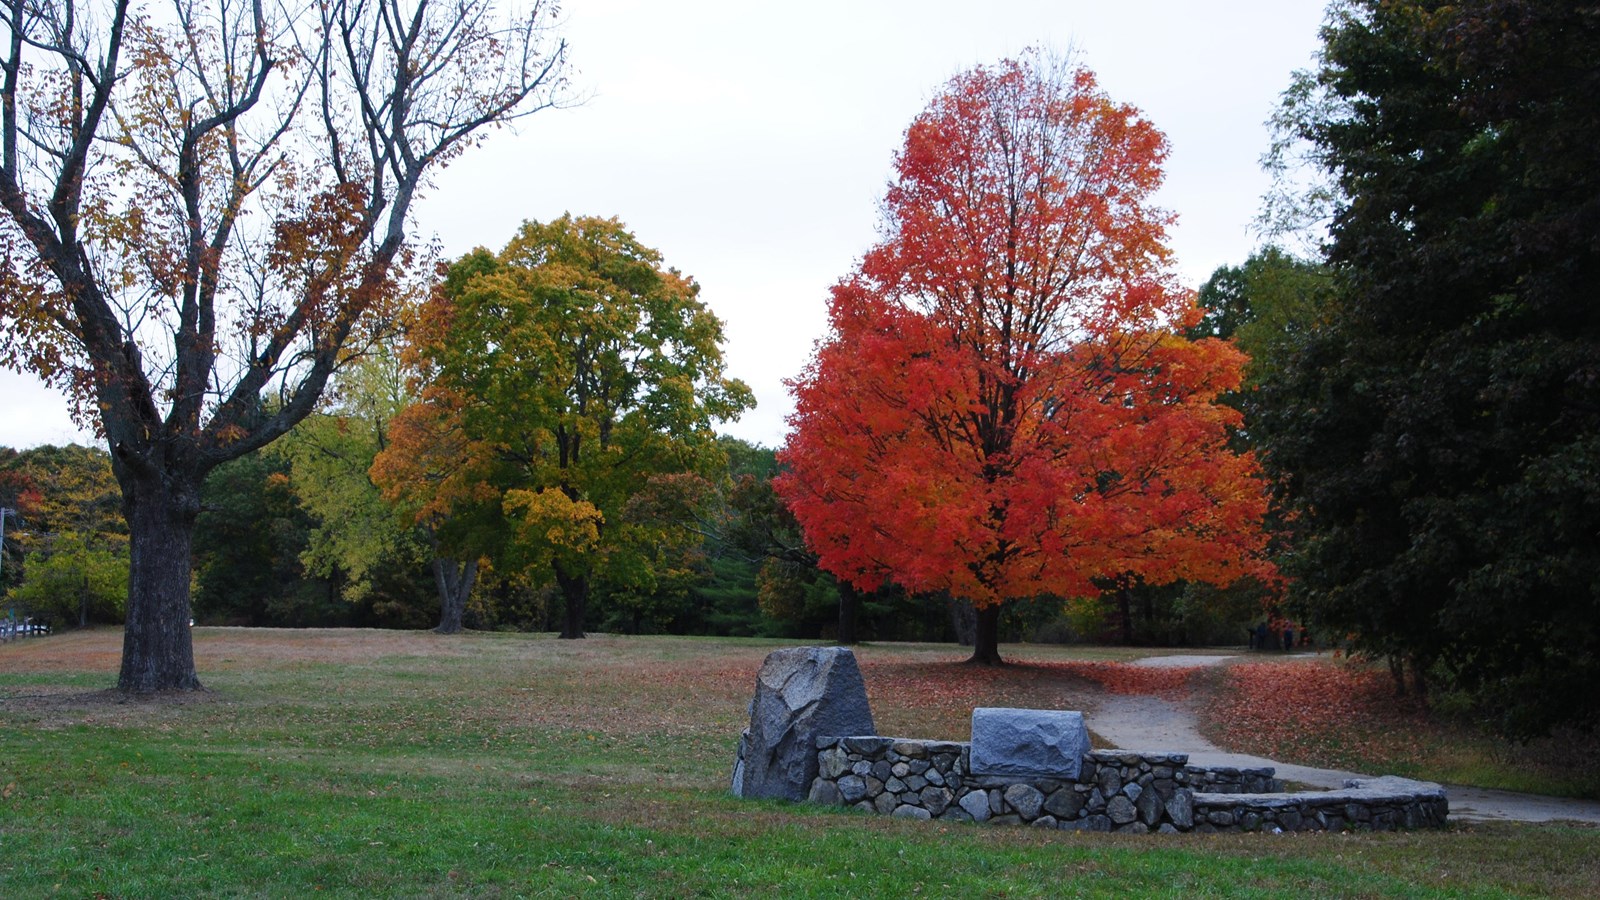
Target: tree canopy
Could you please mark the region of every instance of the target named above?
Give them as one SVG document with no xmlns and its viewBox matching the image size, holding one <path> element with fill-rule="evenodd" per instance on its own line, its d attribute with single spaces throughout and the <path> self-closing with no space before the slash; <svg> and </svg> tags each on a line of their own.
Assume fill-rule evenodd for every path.
<svg viewBox="0 0 1600 900">
<path fill-rule="evenodd" d="M 1600 309 L 1592 300 L 1600 269 L 1600 106 L 1600 9 L 1591 3 L 1503 0 L 1456 3 L 1361 0 L 1334 5 L 1318 70 L 1304 75 L 1288 96 L 1281 121 L 1324 167 L 1337 191 L 1328 257 L 1337 288 L 1279 376 L 1264 383 L 1258 436 L 1281 480 L 1295 533 L 1293 598 L 1306 616 L 1364 652 L 1406 660 L 1417 678 L 1467 692 L 1489 720 L 1516 736 L 1537 733 L 1561 722 L 1594 722 L 1600 714 L 1600 581 Z"/>
<path fill-rule="evenodd" d="M 450 537 L 460 558 L 494 555 L 496 566 L 554 579 L 566 601 L 562 637 L 581 637 L 591 583 L 601 579 L 614 592 L 647 596 L 669 577 L 696 536 L 673 523 L 682 508 L 705 497 L 706 480 L 727 470 L 712 424 L 734 418 L 752 403 L 749 390 L 722 370 L 722 326 L 698 298 L 699 286 L 642 244 L 616 219 L 568 216 L 546 224 L 528 222 L 499 254 L 476 250 L 453 265 L 412 328 L 412 355 L 422 389 L 420 402 L 398 418 L 391 443 L 374 464 L 373 475 L 392 497 L 407 499 L 416 515 L 448 519 L 462 513 L 497 520 L 498 536 L 462 528 Z"/>
<path fill-rule="evenodd" d="M 1160 182 L 1166 140 L 1136 109 L 1109 99 L 1086 69 L 1034 54 L 956 76 L 909 126 L 884 205 L 886 236 L 830 294 L 830 333 L 794 386 L 797 407 L 778 485 L 825 569 L 865 590 L 891 580 L 913 591 L 950 592 L 980 609 L 974 661 L 995 662 L 999 604 L 1017 598 L 1098 594 L 1102 578 L 1128 577 L 1164 584 L 1180 577 L 1227 582 L 1258 568 L 1264 495 L 1253 458 L 1226 447 L 1240 415 L 1216 399 L 1238 385 L 1243 357 L 1224 341 L 1185 339 L 1176 332 L 1198 318 L 1191 294 L 1176 286 L 1162 241 L 1171 216 L 1148 202 Z"/>
<path fill-rule="evenodd" d="M 407 220 L 427 172 L 455 158 L 487 127 L 545 107 L 561 97 L 566 46 L 548 33 L 554 8 L 539 2 L 502 16 L 490 0 L 334 0 L 318 3 L 172 3 L 141 9 L 124 0 L 4 1 L 0 80 L 0 362 L 29 369 L 74 398 L 80 420 L 93 420 L 108 442 L 131 530 L 131 571 L 120 687 L 135 692 L 198 688 L 188 627 L 191 543 L 203 477 L 216 466 L 272 442 L 310 413 L 336 367 L 385 328 L 408 267 Z"/>
</svg>

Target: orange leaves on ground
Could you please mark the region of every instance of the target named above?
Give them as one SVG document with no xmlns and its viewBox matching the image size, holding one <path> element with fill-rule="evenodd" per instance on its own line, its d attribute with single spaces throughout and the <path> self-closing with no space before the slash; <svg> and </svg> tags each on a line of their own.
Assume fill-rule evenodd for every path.
<svg viewBox="0 0 1600 900">
<path fill-rule="evenodd" d="M 1228 669 L 1223 686 L 1208 700 L 1201 719 L 1209 737 L 1228 748 L 1299 763 L 1336 766 L 1353 766 L 1388 761 L 1398 765 L 1423 753 L 1419 737 L 1427 717 L 1417 705 L 1393 696 L 1392 681 L 1386 673 L 1358 665 L 1298 661 L 1234 665 Z"/>
</svg>

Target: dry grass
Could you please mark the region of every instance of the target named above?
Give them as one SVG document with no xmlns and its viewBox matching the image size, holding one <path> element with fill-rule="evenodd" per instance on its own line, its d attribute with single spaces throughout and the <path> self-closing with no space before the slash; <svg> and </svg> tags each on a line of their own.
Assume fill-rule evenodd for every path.
<svg viewBox="0 0 1600 900">
<path fill-rule="evenodd" d="M 0 896 L 750 896 L 1284 896 L 1592 896 L 1600 894 L 1600 831 L 1549 826 L 1456 827 L 1440 834 L 1132 837 L 913 823 L 802 806 L 734 801 L 725 784 L 757 669 L 775 641 L 602 637 L 567 643 L 548 636 L 197 628 L 196 655 L 208 692 L 156 701 L 127 701 L 107 689 L 115 675 L 120 633 L 95 630 L 0 646 L 0 847 Z M 964 665 L 955 647 L 885 644 L 857 650 L 881 732 L 964 739 L 973 705 L 1089 707 L 1097 692 L 1143 678 L 1100 663 L 1128 658 L 1128 652 L 1008 646 L 1016 665 L 997 670 Z"/>
</svg>

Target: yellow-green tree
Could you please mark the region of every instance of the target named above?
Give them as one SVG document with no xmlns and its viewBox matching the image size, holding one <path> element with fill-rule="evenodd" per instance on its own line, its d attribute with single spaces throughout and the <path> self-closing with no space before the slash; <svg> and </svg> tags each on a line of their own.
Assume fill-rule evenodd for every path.
<svg viewBox="0 0 1600 900">
<path fill-rule="evenodd" d="M 480 248 L 454 264 L 418 319 L 410 344 L 419 380 L 429 385 L 418 405 L 402 414 L 396 424 L 455 443 L 430 476 L 417 461 L 423 442 L 395 437 L 374 465 L 374 476 L 394 496 L 408 496 L 414 508 L 437 515 L 475 509 L 480 522 L 496 510 L 505 520 L 498 540 L 477 529 L 458 534 L 457 557 L 495 556 L 500 570 L 521 569 L 554 581 L 565 602 L 562 637 L 582 637 L 590 588 L 598 578 L 635 595 L 657 590 L 680 554 L 662 552 L 688 541 L 672 509 L 696 501 L 696 479 L 713 477 L 725 467 L 712 424 L 734 418 L 753 403 L 747 386 L 723 373 L 721 323 L 700 301 L 694 280 L 663 265 L 660 253 L 643 245 L 617 220 L 568 215 L 547 224 L 528 222 L 498 255 Z"/>
</svg>

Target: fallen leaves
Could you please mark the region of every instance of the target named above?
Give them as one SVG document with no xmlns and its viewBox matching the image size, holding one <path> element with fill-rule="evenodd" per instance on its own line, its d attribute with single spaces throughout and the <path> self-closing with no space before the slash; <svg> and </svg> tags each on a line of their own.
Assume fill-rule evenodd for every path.
<svg viewBox="0 0 1600 900">
<path fill-rule="evenodd" d="M 1378 763 L 1397 764 L 1423 755 L 1421 735 L 1427 732 L 1426 713 L 1416 704 L 1395 696 L 1387 673 L 1352 664 L 1275 662 L 1234 665 L 1227 670 L 1224 685 L 1206 701 L 1201 723 L 1212 738 L 1227 747 L 1287 761 L 1318 765 L 1349 766 Z"/>
</svg>

